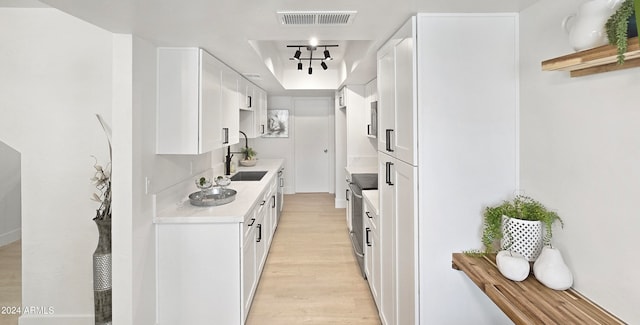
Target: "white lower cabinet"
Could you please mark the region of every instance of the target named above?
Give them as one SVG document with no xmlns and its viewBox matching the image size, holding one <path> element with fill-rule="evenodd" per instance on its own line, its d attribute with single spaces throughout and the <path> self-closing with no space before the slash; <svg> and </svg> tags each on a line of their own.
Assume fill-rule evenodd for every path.
<svg viewBox="0 0 640 325">
<path fill-rule="evenodd" d="M 242 306 L 241 302 L 242 266 L 243 223 L 207 224 L 161 224 L 157 226 L 158 251 L 158 285 L 157 292 L 159 325 L 190 324 L 243 324 Z"/>
<path fill-rule="evenodd" d="M 158 325 L 193 324 L 218 324 L 241 325 L 246 321 L 261 274 L 265 264 L 277 221 L 275 216 L 276 206 L 277 177 L 274 177 L 242 222 L 214 223 L 165 223 L 157 225 L 158 255 Z"/>
<path fill-rule="evenodd" d="M 363 200 L 363 225 L 365 260 L 365 272 L 369 285 L 370 289 L 376 305 L 380 306 L 380 267 L 381 269 L 380 256 L 381 250 L 379 238 L 378 216 L 371 202 L 368 201 L 365 195 L 365 200 Z"/>
<path fill-rule="evenodd" d="M 380 224 L 379 229 L 381 250 L 380 257 L 381 270 L 379 311 L 383 324 L 416 324 L 418 308 L 417 289 L 417 257 L 415 249 L 416 245 L 416 230 L 417 178 L 416 167 L 380 152 L 379 159 Z"/>
</svg>

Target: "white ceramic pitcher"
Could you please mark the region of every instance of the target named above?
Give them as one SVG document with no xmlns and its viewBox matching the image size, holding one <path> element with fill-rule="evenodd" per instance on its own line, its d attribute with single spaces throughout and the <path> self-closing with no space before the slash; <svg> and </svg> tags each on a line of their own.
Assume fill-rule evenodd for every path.
<svg viewBox="0 0 640 325">
<path fill-rule="evenodd" d="M 569 35 L 569 44 L 577 51 L 588 49 L 607 44 L 608 42 L 604 26 L 609 17 L 619 8 L 624 0 L 591 0 L 582 4 L 579 8 L 576 14 L 569 15 L 563 20 L 562 25 L 564 29 Z"/>
</svg>

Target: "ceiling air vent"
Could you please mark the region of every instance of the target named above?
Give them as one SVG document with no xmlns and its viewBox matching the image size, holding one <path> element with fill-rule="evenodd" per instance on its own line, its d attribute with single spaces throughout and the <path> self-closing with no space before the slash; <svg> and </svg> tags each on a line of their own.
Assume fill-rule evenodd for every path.
<svg viewBox="0 0 640 325">
<path fill-rule="evenodd" d="M 283 25 L 344 25 L 351 24 L 357 12 L 355 11 L 277 11 L 279 22 Z"/>
</svg>

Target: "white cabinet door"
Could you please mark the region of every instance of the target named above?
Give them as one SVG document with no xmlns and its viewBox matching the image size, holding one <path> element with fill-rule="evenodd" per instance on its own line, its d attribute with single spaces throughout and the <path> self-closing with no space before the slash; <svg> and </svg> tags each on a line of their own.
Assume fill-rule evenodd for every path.
<svg viewBox="0 0 640 325">
<path fill-rule="evenodd" d="M 393 156 L 392 140 L 392 136 L 395 129 L 395 46 L 388 46 L 378 55 L 377 72 L 378 70 L 377 84 L 379 98 L 378 103 L 378 151 L 385 152 Z"/>
<path fill-rule="evenodd" d="M 377 217 L 369 203 L 365 201 L 363 207 L 364 233 L 365 267 L 365 271 L 371 292 L 375 302 L 379 307 L 380 301 L 379 292 L 380 282 L 380 278 L 379 274 L 380 270 L 380 250 L 378 229 L 375 223 L 377 221 Z"/>
<path fill-rule="evenodd" d="M 267 256 L 268 244 L 267 246 L 268 238 L 268 224 L 269 220 L 265 218 L 267 210 L 267 201 L 263 201 L 259 203 L 257 210 L 256 225 L 256 234 L 255 238 L 256 246 L 256 265 L 257 263 L 256 277 L 259 279 Z"/>
<path fill-rule="evenodd" d="M 252 218 L 248 224 L 243 224 L 244 227 L 250 229 L 245 235 L 243 246 L 243 263 L 242 268 L 243 284 L 242 282 L 243 290 L 243 316 L 245 321 L 251 305 L 256 286 L 257 279 L 256 272 L 256 252 L 255 229 L 255 218 Z"/>
<path fill-rule="evenodd" d="M 213 150 L 222 146 L 222 142 L 221 123 L 220 118 L 221 114 L 222 80 L 222 71 L 224 67 L 222 63 L 202 50 L 200 50 L 200 54 L 201 74 L 200 79 L 201 91 L 200 98 L 201 116 L 200 121 L 201 139 L 201 152 L 205 152 Z"/>
<path fill-rule="evenodd" d="M 248 138 L 255 138 L 260 137 L 265 134 L 266 130 L 267 117 L 266 100 L 267 96 L 265 91 L 252 85 L 253 94 L 251 98 L 251 110 L 245 109 L 240 110 L 240 130 L 246 133 Z"/>
<path fill-rule="evenodd" d="M 223 145 L 225 146 L 235 144 L 239 142 L 239 124 L 238 83 L 239 75 L 234 71 L 227 67 L 225 67 L 222 72 L 222 95 L 221 106 L 222 114 L 221 118 L 222 124 L 222 129 Z"/>
<path fill-rule="evenodd" d="M 220 102 L 222 96 L 221 81 L 221 75 L 224 65 L 205 51 L 195 48 L 159 48 L 157 54 L 158 101 L 156 145 L 156 154 L 201 154 L 222 147 L 221 118 L 222 114 Z"/>
<path fill-rule="evenodd" d="M 384 153 L 379 153 L 378 159 L 379 169 L 378 167 L 379 183 L 378 187 L 379 195 L 379 211 L 380 215 L 379 222 L 380 263 L 381 267 L 380 272 L 380 303 L 378 307 L 383 324 L 394 324 L 395 318 L 395 297 L 396 293 L 395 286 L 395 224 L 395 204 L 394 200 L 395 196 L 395 180 L 392 173 L 396 160 Z"/>
<path fill-rule="evenodd" d="M 392 147 L 395 153 L 395 157 L 412 165 L 417 165 L 416 153 L 417 149 L 415 140 L 417 136 L 416 132 L 417 128 L 417 111 L 414 93 L 415 82 L 414 48 L 414 40 L 410 35 L 395 46 L 395 83 L 395 122 L 394 131 L 391 137 L 393 142 Z"/>
<path fill-rule="evenodd" d="M 396 320 L 395 324 L 416 324 L 416 313 L 418 309 L 417 288 L 418 284 L 416 271 L 417 263 L 416 249 L 417 245 L 416 227 L 417 183 L 417 168 L 397 159 L 391 167 L 391 172 L 395 190 L 394 196 L 395 244 L 395 287 L 396 291 L 395 298 Z"/>
</svg>

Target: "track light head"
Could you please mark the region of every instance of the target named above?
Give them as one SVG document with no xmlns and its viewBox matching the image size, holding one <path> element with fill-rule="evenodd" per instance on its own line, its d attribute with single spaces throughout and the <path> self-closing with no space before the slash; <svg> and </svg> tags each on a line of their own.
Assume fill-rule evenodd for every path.
<svg viewBox="0 0 640 325">
<path fill-rule="evenodd" d="M 321 63 L 321 67 L 325 70 L 327 70 L 328 67 L 327 66 L 325 62 L 323 60 Z"/>
<path fill-rule="evenodd" d="M 299 49 L 295 51 L 294 57 L 295 59 L 299 59 L 301 55 L 301 51 Z"/>
<path fill-rule="evenodd" d="M 308 69 L 308 74 L 311 75 L 313 70 L 312 69 L 311 65 Z"/>
<path fill-rule="evenodd" d="M 324 56 L 325 60 L 330 60 L 332 59 L 328 50 L 326 48 L 324 51 Z"/>
<path fill-rule="evenodd" d="M 303 65 L 302 62 L 298 62 L 297 68 L 298 70 L 302 70 L 303 69 Z"/>
</svg>

